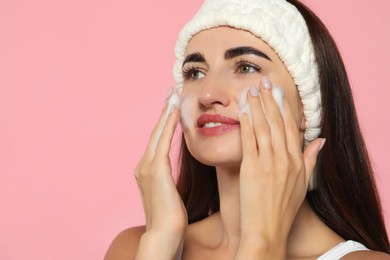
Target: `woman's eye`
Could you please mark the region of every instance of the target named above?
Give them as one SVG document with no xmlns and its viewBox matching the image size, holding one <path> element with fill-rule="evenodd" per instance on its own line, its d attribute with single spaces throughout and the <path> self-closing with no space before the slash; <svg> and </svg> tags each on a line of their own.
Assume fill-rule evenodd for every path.
<svg viewBox="0 0 390 260">
<path fill-rule="evenodd" d="M 185 70 L 183 72 L 183 76 L 185 79 L 194 80 L 200 79 L 205 77 L 205 74 L 198 69 L 193 68 L 189 68 L 191 69 Z"/>
<path fill-rule="evenodd" d="M 252 67 L 248 66 L 243 66 L 239 68 L 240 72 L 243 73 L 248 73 L 253 72 L 254 69 Z"/>
<path fill-rule="evenodd" d="M 195 79 L 199 79 L 204 77 L 205 76 L 204 73 L 203 73 L 199 71 L 194 71 L 190 74 L 190 78 L 194 80 Z"/>
<path fill-rule="evenodd" d="M 257 66 L 252 64 L 240 62 L 240 63 L 237 64 L 237 71 L 240 73 L 244 74 L 248 74 L 261 71 L 261 69 Z"/>
</svg>

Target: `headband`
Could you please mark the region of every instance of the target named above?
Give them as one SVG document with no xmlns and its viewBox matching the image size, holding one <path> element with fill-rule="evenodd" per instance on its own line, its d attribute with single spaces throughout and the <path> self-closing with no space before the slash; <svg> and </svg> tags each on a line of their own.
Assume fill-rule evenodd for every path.
<svg viewBox="0 0 390 260">
<path fill-rule="evenodd" d="M 176 60 L 173 71 L 174 76 L 177 88 L 181 88 L 183 84 L 182 66 L 184 59 L 184 54 L 187 46 L 192 37 L 201 31 L 221 26 L 228 26 L 248 31 L 263 40 L 275 51 L 286 67 L 296 84 L 303 106 L 303 110 L 306 121 L 305 144 L 317 138 L 321 131 L 321 97 L 317 64 L 315 60 L 314 49 L 305 21 L 299 12 L 296 7 L 284 0 L 206 0 L 195 15 L 184 27 L 181 31 L 178 38 L 175 49 Z"/>
</svg>

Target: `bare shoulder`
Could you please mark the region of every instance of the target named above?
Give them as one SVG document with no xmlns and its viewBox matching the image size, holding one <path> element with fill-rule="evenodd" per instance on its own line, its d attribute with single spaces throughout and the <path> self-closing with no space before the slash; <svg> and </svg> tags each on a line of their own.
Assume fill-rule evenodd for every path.
<svg viewBox="0 0 390 260">
<path fill-rule="evenodd" d="M 104 258 L 104 260 L 113 260 L 130 259 L 134 259 L 138 249 L 139 243 L 141 236 L 145 233 L 146 227 L 144 226 L 139 226 L 126 229 L 121 232 L 116 236 L 108 249 Z"/>
<path fill-rule="evenodd" d="M 382 252 L 374 251 L 358 251 L 350 253 L 349 254 L 341 258 L 344 260 L 350 260 L 348 259 L 355 260 L 361 259 L 380 260 L 390 260 L 390 255 L 387 254 Z"/>
</svg>

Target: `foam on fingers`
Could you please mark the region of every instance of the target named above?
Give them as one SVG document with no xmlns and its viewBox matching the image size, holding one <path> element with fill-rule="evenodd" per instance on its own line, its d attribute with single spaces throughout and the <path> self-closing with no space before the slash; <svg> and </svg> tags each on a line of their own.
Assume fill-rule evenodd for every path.
<svg viewBox="0 0 390 260">
<path fill-rule="evenodd" d="M 155 147 L 157 147 L 157 145 L 160 139 L 162 132 L 165 127 L 167 120 L 169 116 L 174 110 L 175 107 L 179 108 L 180 107 L 181 99 L 179 95 L 176 91 L 173 91 L 167 102 L 167 108 L 163 117 L 163 119 L 160 127 L 158 130 L 156 139 L 155 143 Z"/>
<path fill-rule="evenodd" d="M 252 125 L 252 117 L 250 108 L 247 97 L 250 87 L 247 87 L 241 91 L 238 98 L 239 114 L 239 118 L 242 113 L 246 113 L 248 116 L 250 122 Z"/>
</svg>

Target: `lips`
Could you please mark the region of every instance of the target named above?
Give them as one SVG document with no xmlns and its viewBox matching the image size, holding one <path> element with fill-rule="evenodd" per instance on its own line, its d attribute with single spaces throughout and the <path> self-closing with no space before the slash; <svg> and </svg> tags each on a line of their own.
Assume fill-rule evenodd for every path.
<svg viewBox="0 0 390 260">
<path fill-rule="evenodd" d="M 198 131 L 201 135 L 208 136 L 212 136 L 221 135 L 236 129 L 239 128 L 239 121 L 222 115 L 216 114 L 203 114 L 198 118 L 197 123 Z"/>
</svg>

